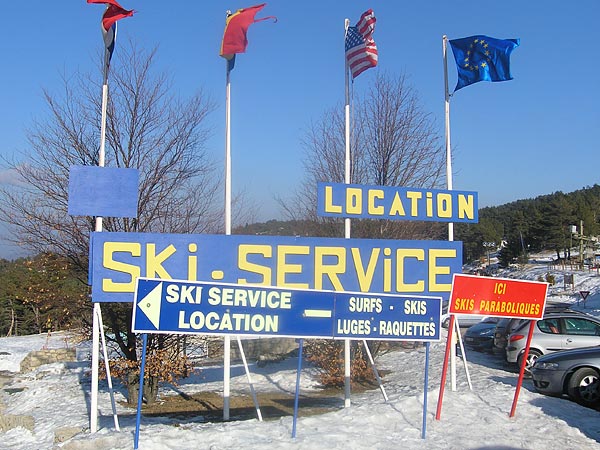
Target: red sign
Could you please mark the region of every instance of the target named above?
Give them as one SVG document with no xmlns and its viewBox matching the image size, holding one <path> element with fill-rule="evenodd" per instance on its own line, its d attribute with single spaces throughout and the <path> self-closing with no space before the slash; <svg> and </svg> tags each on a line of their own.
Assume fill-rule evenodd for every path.
<svg viewBox="0 0 600 450">
<path fill-rule="evenodd" d="M 530 319 L 541 319 L 544 312 L 548 283 L 489 277 L 454 274 L 450 299 L 449 312 L 455 314 L 467 314 L 485 316 L 510 317 Z"/>
</svg>

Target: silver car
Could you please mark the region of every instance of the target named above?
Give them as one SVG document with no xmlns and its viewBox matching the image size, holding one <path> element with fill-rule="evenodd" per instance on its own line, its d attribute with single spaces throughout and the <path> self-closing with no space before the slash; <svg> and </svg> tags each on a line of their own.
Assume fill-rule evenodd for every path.
<svg viewBox="0 0 600 450">
<path fill-rule="evenodd" d="M 503 318 L 498 323 L 494 333 L 493 344 L 493 353 L 505 353 L 509 335 L 523 324 L 528 319 L 512 318 Z M 544 314 L 546 315 L 551 313 L 568 312 L 580 313 L 579 311 L 570 309 L 571 304 L 564 302 L 547 302 L 545 308 Z"/>
<path fill-rule="evenodd" d="M 455 318 L 461 328 L 465 327 L 469 327 L 479 323 L 488 316 L 482 316 L 467 314 L 455 314 Z M 450 315 L 448 312 L 448 300 L 442 302 L 442 309 L 441 324 L 443 328 L 448 328 L 450 319 Z"/>
<path fill-rule="evenodd" d="M 535 388 L 540 393 L 553 396 L 560 396 L 567 394 L 570 399 L 586 406 L 593 407 L 600 405 L 600 347 L 587 347 L 572 350 L 557 352 L 539 358 L 531 369 L 532 376 Z"/>
<path fill-rule="evenodd" d="M 543 319 L 535 322 L 526 368 L 529 369 L 539 356 L 558 351 L 600 345 L 600 319 L 594 316 L 577 312 L 562 312 L 546 314 Z M 529 331 L 529 322 L 525 322 L 509 335 L 506 351 L 506 355 L 508 363 L 517 363 L 521 367 Z"/>
</svg>

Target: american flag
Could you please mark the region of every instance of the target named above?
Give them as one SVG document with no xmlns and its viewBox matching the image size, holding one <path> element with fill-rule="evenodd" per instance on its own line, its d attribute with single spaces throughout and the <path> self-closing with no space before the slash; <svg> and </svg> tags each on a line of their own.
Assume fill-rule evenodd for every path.
<svg viewBox="0 0 600 450">
<path fill-rule="evenodd" d="M 378 53 L 376 45 L 372 37 L 376 20 L 373 10 L 369 9 L 361 17 L 355 27 L 348 27 L 345 40 L 345 52 L 347 61 L 353 78 L 355 78 L 364 71 L 377 65 L 378 59 Z"/>
</svg>

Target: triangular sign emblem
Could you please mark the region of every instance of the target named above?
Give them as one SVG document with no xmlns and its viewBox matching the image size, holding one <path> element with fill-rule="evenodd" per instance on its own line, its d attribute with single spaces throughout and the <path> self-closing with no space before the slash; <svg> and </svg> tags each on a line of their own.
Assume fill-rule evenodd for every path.
<svg viewBox="0 0 600 450">
<path fill-rule="evenodd" d="M 162 295 L 162 287 L 163 283 L 161 281 L 157 286 L 142 299 L 138 303 L 138 308 L 144 313 L 158 331 L 160 322 L 161 301 Z"/>
</svg>

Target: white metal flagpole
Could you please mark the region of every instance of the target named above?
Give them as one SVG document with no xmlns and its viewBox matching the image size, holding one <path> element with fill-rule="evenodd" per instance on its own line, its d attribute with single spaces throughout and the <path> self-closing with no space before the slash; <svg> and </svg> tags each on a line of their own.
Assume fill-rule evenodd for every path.
<svg viewBox="0 0 600 450">
<path fill-rule="evenodd" d="M 226 132 L 225 141 L 225 235 L 231 235 L 231 158 L 230 135 L 230 78 L 229 59 L 226 63 L 227 70 L 226 75 L 226 103 L 225 112 L 226 116 L 225 121 Z"/>
<path fill-rule="evenodd" d="M 450 119 L 449 115 L 450 107 L 450 95 L 448 87 L 447 53 L 447 43 L 448 39 L 445 34 L 443 37 L 443 50 L 444 72 L 445 96 L 445 135 L 446 157 L 447 190 L 453 190 L 452 173 L 451 149 L 450 140 Z M 448 225 L 448 240 L 453 242 L 453 224 L 451 221 Z"/>
<path fill-rule="evenodd" d="M 349 185 L 351 181 L 350 148 L 350 105 L 349 82 L 349 68 L 347 59 L 345 56 L 345 183 Z M 344 385 L 345 399 L 344 404 L 348 408 L 351 404 L 351 385 L 350 381 L 351 373 L 350 348 L 350 339 L 344 339 Z M 351 223 L 350 218 L 345 218 L 345 238 L 349 239 L 351 235 Z M 348 31 L 349 23 L 349 19 L 345 19 L 345 30 L 344 41 Z"/>
<path fill-rule="evenodd" d="M 350 106 L 350 72 L 347 58 L 345 58 L 345 167 L 344 171 L 345 177 L 345 184 L 351 184 L 351 147 L 350 143 L 351 137 Z M 345 399 L 344 406 L 347 407 L 351 406 L 351 339 L 344 339 L 344 374 L 345 380 L 344 384 L 345 392 Z M 366 340 L 362 340 L 371 363 L 373 371 L 378 381 L 384 398 L 387 402 L 387 397 L 371 354 Z M 346 217 L 344 222 L 345 228 L 345 238 L 350 240 L 351 234 L 351 219 Z M 349 19 L 345 19 L 345 37 L 346 37 L 350 23 Z"/>
<path fill-rule="evenodd" d="M 230 61 L 226 59 L 226 102 L 225 109 L 226 113 L 225 126 L 226 130 L 225 143 L 225 235 L 231 235 L 231 159 L 230 136 Z M 231 355 L 231 338 L 227 334 L 224 338 L 224 365 L 223 388 L 223 420 L 229 420 L 230 404 L 230 377 Z"/>
<path fill-rule="evenodd" d="M 350 142 L 350 105 L 349 82 L 349 68 L 347 59 L 345 57 L 345 172 L 345 184 L 351 184 L 351 165 Z M 350 238 L 351 232 L 351 225 L 350 218 L 345 218 L 345 238 Z M 345 33 L 348 33 L 349 19 L 345 19 Z"/>
<path fill-rule="evenodd" d="M 226 60 L 226 112 L 225 163 L 225 235 L 231 235 L 231 156 L 230 133 L 230 72 L 233 66 L 233 60 Z M 224 339 L 224 355 L 223 398 L 223 420 L 229 420 L 230 416 L 230 398 L 231 364 L 231 336 L 225 334 Z M 237 340 L 239 349 L 257 412 L 259 421 L 262 421 L 262 417 L 255 392 L 250 373 L 246 360 L 241 339 L 237 335 Z"/>
<path fill-rule="evenodd" d="M 111 399 L 114 420 L 117 431 L 120 431 L 116 409 L 108 358 L 103 330 L 102 318 L 100 304 L 96 301 L 93 306 L 92 353 L 92 372 L 90 416 L 90 430 L 93 434 L 97 431 L 98 425 L 99 355 L 99 351 L 100 337 L 102 337 L 102 343 L 104 354 L 106 372 Z M 117 30 L 117 25 L 116 21 L 108 31 L 103 29 L 104 39 L 106 46 L 104 54 L 101 117 L 100 145 L 98 159 L 98 167 L 105 167 L 105 153 L 108 89 L 108 77 L 112 48 L 116 40 Z M 95 226 L 95 231 L 100 233 L 103 229 L 103 217 L 96 217 Z"/>
<path fill-rule="evenodd" d="M 93 307 L 92 352 L 92 372 L 91 395 L 90 428 L 91 433 L 96 433 L 98 425 L 98 395 L 99 385 L 98 381 L 99 361 L 99 339 L 101 331 L 100 324 L 101 311 L 99 303 L 95 302 Z M 99 167 L 105 167 L 105 148 L 106 120 L 108 93 L 106 58 L 106 53 L 109 53 L 107 48 L 105 52 L 104 82 L 102 88 L 101 126 L 100 144 L 98 162 Z M 95 226 L 95 231 L 100 233 L 103 229 L 103 217 L 96 217 Z"/>
<path fill-rule="evenodd" d="M 448 85 L 447 54 L 447 45 L 448 39 L 445 34 L 442 39 L 443 41 L 443 53 L 444 75 L 445 105 L 445 135 L 446 157 L 447 190 L 452 190 L 453 185 L 452 180 L 451 143 L 450 145 L 450 120 L 449 116 L 450 106 L 450 95 Z M 452 339 L 452 344 L 450 354 L 451 391 L 456 391 L 456 351 L 454 330 L 449 330 L 450 335 L 449 339 Z M 448 222 L 448 240 L 453 242 L 453 222 Z M 460 328 L 457 322 L 456 330 L 460 334 Z"/>
</svg>

